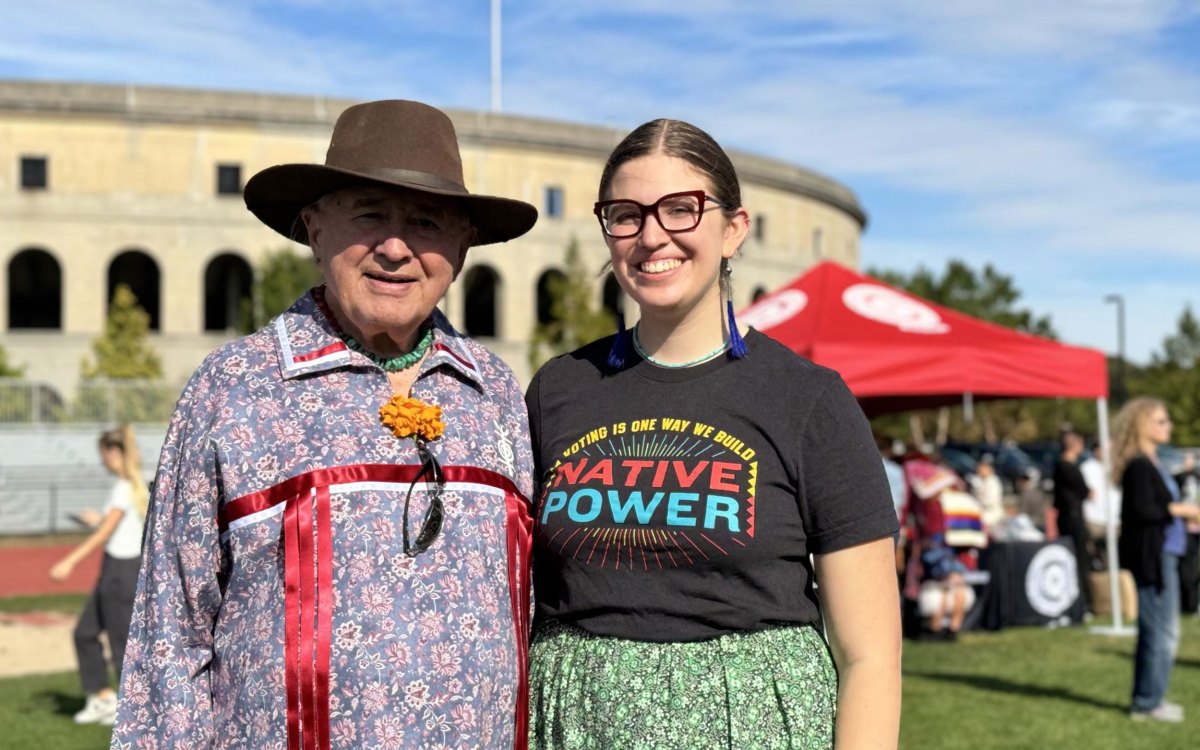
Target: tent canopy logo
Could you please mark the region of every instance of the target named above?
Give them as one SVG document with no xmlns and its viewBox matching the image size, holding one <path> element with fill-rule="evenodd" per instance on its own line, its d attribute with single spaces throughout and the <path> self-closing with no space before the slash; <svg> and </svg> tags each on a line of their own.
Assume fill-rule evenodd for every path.
<svg viewBox="0 0 1200 750">
<path fill-rule="evenodd" d="M 950 329 L 933 308 L 892 289 L 877 284 L 859 283 L 846 288 L 842 295 L 843 303 L 853 312 L 867 319 L 895 327 L 904 332 L 919 334 L 946 334 Z"/>
<path fill-rule="evenodd" d="M 759 301 L 739 317 L 745 324 L 753 327 L 760 331 L 764 331 L 785 322 L 803 311 L 808 302 L 808 296 L 802 291 L 794 289 L 786 289 Z"/>
</svg>

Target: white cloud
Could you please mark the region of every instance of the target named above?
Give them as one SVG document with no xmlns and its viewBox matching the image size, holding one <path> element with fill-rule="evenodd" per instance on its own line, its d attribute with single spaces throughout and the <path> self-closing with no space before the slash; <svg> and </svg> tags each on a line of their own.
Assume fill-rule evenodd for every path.
<svg viewBox="0 0 1200 750">
<path fill-rule="evenodd" d="M 71 0 L 48 0 L 30 5 L 7 4 L 0 12 L 0 60 L 26 75 L 41 78 L 144 83 L 362 97 L 379 96 L 421 96 L 440 102 L 446 78 L 459 72 L 465 56 L 434 58 L 426 46 L 429 42 L 458 38 L 465 24 L 462 16 L 434 10 L 448 4 L 410 3 L 403 8 L 380 2 L 367 6 L 356 5 L 353 13 L 300 0 L 243 4 L 213 0 L 128 0 L 118 3 L 96 3 Z M 319 13 L 339 15 L 344 27 L 322 25 Z M 486 49 L 479 53 L 479 67 L 486 71 Z M 486 16 L 480 24 L 479 36 L 486 38 Z"/>
<path fill-rule="evenodd" d="M 1189 140 L 1200 139 L 1200 107 L 1176 102 L 1162 102 L 1127 100 L 1108 100 L 1095 107 L 1098 125 L 1118 130 L 1137 131 L 1161 135 L 1168 138 Z"/>
<path fill-rule="evenodd" d="M 792 12 L 813 19 L 901 31 L 904 36 L 963 53 L 1000 55 L 1008 57 L 1030 54 L 1080 56 L 1092 55 L 1122 47 L 1131 40 L 1143 40 L 1154 36 L 1173 20 L 1200 12 L 1189 0 L 980 0 L 965 2 L 946 2 L 942 0 L 853 0 L 807 0 L 792 7 Z"/>
</svg>

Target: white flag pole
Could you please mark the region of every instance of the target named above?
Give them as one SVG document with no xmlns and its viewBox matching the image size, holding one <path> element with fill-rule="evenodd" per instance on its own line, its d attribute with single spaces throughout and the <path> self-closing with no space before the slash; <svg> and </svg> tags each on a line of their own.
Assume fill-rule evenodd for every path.
<svg viewBox="0 0 1200 750">
<path fill-rule="evenodd" d="M 497 113 L 501 111 L 501 0 L 491 0 L 491 111 Z"/>
<path fill-rule="evenodd" d="M 1091 633 L 1113 636 L 1130 636 L 1136 634 L 1136 629 L 1122 623 L 1122 606 L 1119 579 L 1119 557 L 1117 549 L 1116 519 L 1113 513 L 1113 505 L 1110 495 L 1112 456 L 1106 398 L 1099 398 L 1097 402 L 1098 429 L 1104 472 L 1104 480 L 1101 484 L 1100 495 L 1106 515 L 1106 542 L 1108 549 L 1108 567 L 1110 590 L 1110 597 L 1113 621 L 1111 626 L 1095 626 L 1089 629 Z"/>
</svg>

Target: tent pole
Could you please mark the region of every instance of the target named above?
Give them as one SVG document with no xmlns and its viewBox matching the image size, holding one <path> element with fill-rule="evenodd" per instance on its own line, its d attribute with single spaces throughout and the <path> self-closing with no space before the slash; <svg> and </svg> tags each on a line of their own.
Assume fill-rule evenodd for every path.
<svg viewBox="0 0 1200 750">
<path fill-rule="evenodd" d="M 1101 483 L 1100 496 L 1106 515 L 1106 543 L 1108 550 L 1108 568 L 1110 587 L 1110 598 L 1113 620 L 1111 626 L 1099 626 L 1089 629 L 1093 633 L 1114 636 L 1129 636 L 1135 634 L 1137 630 L 1122 623 L 1122 607 L 1119 580 L 1119 565 L 1116 528 L 1117 520 L 1113 513 L 1110 490 L 1112 470 L 1111 444 L 1108 421 L 1107 397 L 1097 398 L 1097 422 L 1105 481 Z"/>
</svg>

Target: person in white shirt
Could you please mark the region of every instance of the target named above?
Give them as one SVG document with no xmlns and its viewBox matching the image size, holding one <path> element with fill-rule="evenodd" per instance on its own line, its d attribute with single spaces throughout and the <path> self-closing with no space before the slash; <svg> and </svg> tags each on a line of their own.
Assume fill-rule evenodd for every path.
<svg viewBox="0 0 1200 750">
<path fill-rule="evenodd" d="M 102 433 L 99 440 L 100 455 L 105 468 L 117 478 L 101 511 L 89 510 L 79 514 L 78 519 L 94 529 L 88 537 L 51 568 L 50 577 L 58 582 L 67 579 L 77 564 L 103 545 L 104 553 L 100 576 L 81 614 L 73 634 L 82 685 L 87 697 L 84 708 L 73 717 L 76 723 L 112 724 L 116 716 L 117 696 L 111 686 L 109 669 L 99 637 L 101 632 L 106 632 L 114 670 L 119 675 L 126 645 L 141 557 L 142 535 L 148 500 L 148 489 L 141 473 L 139 452 L 133 430 L 128 424 Z"/>
<path fill-rule="evenodd" d="M 1110 511 L 1104 507 L 1104 488 L 1107 484 L 1108 502 L 1112 518 L 1119 528 L 1121 513 L 1121 488 L 1110 481 L 1103 468 L 1101 447 L 1098 442 L 1091 447 L 1091 454 L 1081 462 L 1079 468 L 1090 491 L 1088 498 L 1083 502 L 1083 515 L 1090 536 L 1092 540 L 1096 557 L 1107 561 L 1106 528 Z"/>
<path fill-rule="evenodd" d="M 975 474 L 971 477 L 971 485 L 973 492 L 981 507 L 981 520 L 988 535 L 995 538 L 994 530 L 1002 524 L 1006 516 L 1003 504 L 1003 489 L 1000 478 L 996 474 L 993 455 L 985 454 L 978 463 Z"/>
</svg>

